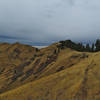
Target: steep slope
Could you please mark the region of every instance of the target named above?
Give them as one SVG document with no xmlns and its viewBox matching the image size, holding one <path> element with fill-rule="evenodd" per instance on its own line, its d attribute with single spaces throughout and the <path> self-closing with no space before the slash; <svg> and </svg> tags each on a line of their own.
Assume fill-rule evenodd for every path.
<svg viewBox="0 0 100 100">
<path fill-rule="evenodd" d="M 18 43 L 12 44 L 2 43 L 4 44 L 0 44 L 0 52 L 1 50 L 0 57 L 0 92 L 2 93 L 7 91 L 18 87 L 29 82 L 34 81 L 46 76 L 59 72 L 67 68 L 71 67 L 75 65 L 81 61 L 88 58 L 89 54 L 85 53 L 77 52 L 67 48 L 62 50 L 58 48 L 59 44 L 60 43 L 57 43 L 53 44 L 48 47 L 38 50 L 38 49 L 27 45 L 23 45 Z"/>
<path fill-rule="evenodd" d="M 95 53 L 79 52 L 72 50 L 68 48 L 61 49 L 59 43 L 57 43 L 53 44 L 48 47 L 39 50 L 39 49 L 26 45 L 19 44 L 19 43 L 12 44 L 2 43 L 4 44 L 0 44 L 0 92 L 1 92 L 0 96 L 0 100 L 99 100 L 100 98 L 100 73 L 99 69 L 100 64 L 99 62 L 100 56 L 100 52 Z"/>
<path fill-rule="evenodd" d="M 23 71 L 24 67 L 28 66 L 32 61 L 30 60 L 35 56 L 36 52 L 36 48 L 33 48 L 27 45 L 22 45 L 18 43 L 13 44 L 3 43 L 1 44 L 0 45 L 0 92 L 2 92 L 6 89 L 5 88 L 9 86 L 10 88 L 10 84 L 12 84 L 15 80 L 16 82 L 17 77 L 21 76 L 23 73 Z"/>
<path fill-rule="evenodd" d="M 97 53 L 89 54 L 88 53 L 89 57 L 84 59 L 85 60 L 78 61 L 80 62 L 70 67 L 66 68 L 63 70 L 48 76 L 46 76 L 36 81 L 31 82 L 23 86 L 0 95 L 0 100 L 100 100 L 100 65 L 100 61 L 99 63 L 100 57 L 100 52 Z M 72 57 L 76 57 L 75 55 Z M 76 52 L 75 53 L 76 55 Z"/>
</svg>

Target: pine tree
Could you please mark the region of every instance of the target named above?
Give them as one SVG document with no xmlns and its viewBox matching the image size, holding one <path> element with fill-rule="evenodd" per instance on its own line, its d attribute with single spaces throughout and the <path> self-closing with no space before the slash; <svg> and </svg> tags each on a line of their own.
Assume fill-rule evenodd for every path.
<svg viewBox="0 0 100 100">
<path fill-rule="evenodd" d="M 100 39 L 97 39 L 95 44 L 96 48 L 96 51 L 100 51 Z"/>
<path fill-rule="evenodd" d="M 91 49 L 90 48 L 89 44 L 86 44 L 86 51 L 89 52 L 90 52 Z"/>
<path fill-rule="evenodd" d="M 95 44 L 93 43 L 91 48 L 91 52 L 94 52 L 95 50 Z"/>
</svg>

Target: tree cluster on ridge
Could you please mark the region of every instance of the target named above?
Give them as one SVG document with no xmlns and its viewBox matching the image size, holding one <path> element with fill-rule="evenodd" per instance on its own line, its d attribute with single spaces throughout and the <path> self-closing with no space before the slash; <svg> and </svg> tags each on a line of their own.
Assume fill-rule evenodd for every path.
<svg viewBox="0 0 100 100">
<path fill-rule="evenodd" d="M 69 48 L 73 49 L 77 51 L 86 52 L 95 52 L 100 51 L 100 39 L 97 39 L 95 43 L 92 43 L 91 47 L 89 43 L 88 43 L 85 45 L 84 45 L 81 43 L 77 43 L 73 42 L 70 40 L 60 41 L 61 45 L 60 43 L 60 48 L 62 49 L 66 47 Z"/>
</svg>

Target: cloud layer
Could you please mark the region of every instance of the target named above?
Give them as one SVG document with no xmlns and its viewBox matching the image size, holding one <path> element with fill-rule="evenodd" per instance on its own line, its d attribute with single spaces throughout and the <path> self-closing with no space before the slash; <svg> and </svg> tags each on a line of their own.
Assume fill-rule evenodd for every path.
<svg viewBox="0 0 100 100">
<path fill-rule="evenodd" d="M 79 40 L 83 41 L 88 40 L 89 42 L 90 38 L 92 40 L 96 39 L 100 37 L 100 0 L 0 0 L 0 35 L 3 36 L 15 37 L 17 38 L 17 42 L 20 38 L 24 41 L 38 42 L 45 43 L 50 43 L 61 40 L 68 39 Z M 2 41 L 4 40 L 3 38 Z"/>
</svg>

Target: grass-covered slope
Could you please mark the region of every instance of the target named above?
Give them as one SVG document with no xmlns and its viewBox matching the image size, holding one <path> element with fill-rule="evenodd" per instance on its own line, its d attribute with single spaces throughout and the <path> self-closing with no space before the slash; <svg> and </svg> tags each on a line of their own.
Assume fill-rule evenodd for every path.
<svg viewBox="0 0 100 100">
<path fill-rule="evenodd" d="M 0 52 L 1 50 L 0 57 L 0 92 L 1 92 L 0 96 L 0 100 L 99 100 L 100 98 L 100 61 L 99 63 L 100 58 L 100 54 L 99 52 L 95 53 L 77 52 L 68 48 L 63 49 L 59 49 L 59 43 L 56 43 L 48 47 L 39 50 L 30 46 L 20 44 L 16 43 L 17 44 L 0 44 Z"/>
<path fill-rule="evenodd" d="M 88 57 L 84 54 L 83 53 L 79 53 L 70 49 L 63 49 L 65 50 L 58 49 L 58 47 L 59 43 L 56 43 L 48 47 L 38 50 L 38 49 L 27 45 L 23 45 L 18 43 L 12 44 L 2 43 L 4 44 L 0 44 L 0 93 L 2 93 L 12 89 L 17 88 L 17 87 L 27 83 L 33 81 L 37 80 L 45 76 L 47 76 L 54 73 L 58 72 L 65 69 L 66 68 L 70 67 L 79 62 L 79 60 L 81 60 Z M 74 59 L 75 58 L 77 59 Z"/>
<path fill-rule="evenodd" d="M 24 74 L 23 69 L 31 63 L 33 58 L 36 53 L 36 48 L 33 48 L 27 45 L 23 45 L 18 43 L 12 44 L 3 43 L 1 44 L 0 45 L 0 91 L 1 93 L 7 89 L 8 87 L 10 88 L 13 83 L 16 82 L 17 78 Z"/>
<path fill-rule="evenodd" d="M 100 53 L 96 53 L 94 54 L 90 54 L 89 53 L 90 57 L 85 59 L 82 61 L 81 61 L 74 66 L 67 68 L 61 71 L 48 76 L 42 78 L 36 81 L 32 82 L 31 82 L 16 89 L 5 93 L 0 95 L 0 100 L 100 100 L 100 63 L 99 61 L 100 57 Z"/>
</svg>

